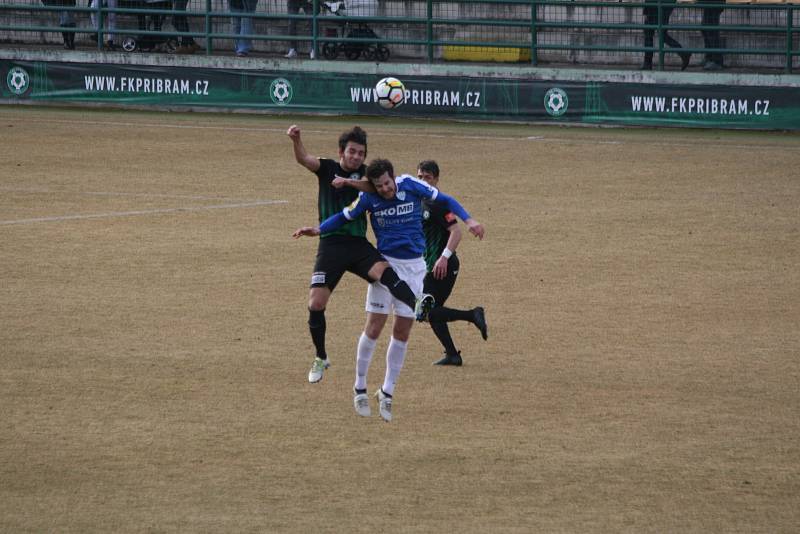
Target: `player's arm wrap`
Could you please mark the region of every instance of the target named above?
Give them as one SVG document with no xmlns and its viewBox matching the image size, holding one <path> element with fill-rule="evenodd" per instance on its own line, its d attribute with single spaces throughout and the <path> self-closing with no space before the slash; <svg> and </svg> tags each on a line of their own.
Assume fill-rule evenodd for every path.
<svg viewBox="0 0 800 534">
<path fill-rule="evenodd" d="M 447 207 L 448 210 L 452 212 L 463 221 L 465 221 L 470 218 L 469 214 L 458 201 L 454 198 L 440 191 L 436 197 L 435 202 L 439 203 Z"/>
<path fill-rule="evenodd" d="M 344 214 L 341 212 L 334 215 L 323 221 L 320 225 L 319 229 L 322 234 L 331 232 L 336 230 L 344 225 L 348 220 Z"/>
</svg>

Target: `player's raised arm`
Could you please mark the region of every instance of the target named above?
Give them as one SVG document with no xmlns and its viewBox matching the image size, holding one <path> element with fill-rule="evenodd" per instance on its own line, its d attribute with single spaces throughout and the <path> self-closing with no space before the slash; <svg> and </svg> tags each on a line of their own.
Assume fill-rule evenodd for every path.
<svg viewBox="0 0 800 534">
<path fill-rule="evenodd" d="M 462 220 L 467 226 L 470 232 L 477 237 L 482 240 L 485 234 L 485 229 L 483 225 L 471 217 L 465 209 L 455 198 L 449 196 L 437 189 L 433 200 L 445 206 Z"/>
<path fill-rule="evenodd" d="M 292 140 L 294 153 L 296 161 L 315 174 L 320 167 L 320 163 L 318 158 L 309 155 L 304 146 L 301 137 L 301 132 L 300 127 L 296 125 L 291 125 L 287 131 L 287 136 Z"/>
<path fill-rule="evenodd" d="M 337 175 L 331 183 L 332 186 L 338 189 L 345 187 L 351 187 L 361 192 L 366 192 L 375 193 L 376 191 L 373 184 L 369 179 L 363 178 L 359 180 L 354 180 L 344 177 L 339 176 Z"/>
</svg>

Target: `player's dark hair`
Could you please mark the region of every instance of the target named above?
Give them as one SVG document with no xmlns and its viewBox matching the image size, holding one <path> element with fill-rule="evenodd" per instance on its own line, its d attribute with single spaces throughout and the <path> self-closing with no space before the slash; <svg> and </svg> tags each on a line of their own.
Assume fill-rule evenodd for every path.
<svg viewBox="0 0 800 534">
<path fill-rule="evenodd" d="M 367 133 L 363 129 L 358 126 L 354 126 L 351 130 L 344 132 L 340 137 L 338 142 L 340 151 L 344 151 L 348 143 L 351 142 L 365 146 L 365 152 L 366 154 L 367 142 Z"/>
<path fill-rule="evenodd" d="M 433 160 L 424 160 L 418 164 L 418 171 L 426 172 L 438 179 L 440 171 L 438 164 Z"/>
<path fill-rule="evenodd" d="M 395 175 L 392 163 L 387 159 L 375 159 L 368 164 L 366 171 L 366 175 L 368 179 L 374 183 L 375 180 L 381 177 L 384 173 L 388 173 L 390 177 L 394 179 Z"/>
</svg>

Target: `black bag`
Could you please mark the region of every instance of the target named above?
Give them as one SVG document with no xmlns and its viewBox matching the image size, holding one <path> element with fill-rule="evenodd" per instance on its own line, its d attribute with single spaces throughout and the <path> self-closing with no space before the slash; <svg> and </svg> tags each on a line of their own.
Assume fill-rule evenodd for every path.
<svg viewBox="0 0 800 534">
<path fill-rule="evenodd" d="M 229 5 L 231 9 L 242 10 L 244 10 L 244 4 L 243 0 L 229 0 Z"/>
<path fill-rule="evenodd" d="M 42 4 L 46 6 L 72 7 L 76 7 L 76 0 L 41 0 Z"/>
</svg>

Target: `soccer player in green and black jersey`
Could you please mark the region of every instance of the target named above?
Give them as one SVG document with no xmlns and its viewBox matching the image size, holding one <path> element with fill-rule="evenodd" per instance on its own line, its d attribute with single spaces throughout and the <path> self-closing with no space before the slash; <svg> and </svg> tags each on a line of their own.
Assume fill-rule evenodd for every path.
<svg viewBox="0 0 800 534">
<path fill-rule="evenodd" d="M 460 310 L 444 307 L 444 304 L 451 293 L 458 275 L 460 263 L 455 251 L 461 239 L 461 232 L 454 214 L 437 204 L 425 201 L 423 205 L 423 229 L 426 241 L 425 259 L 427 268 L 423 292 L 433 295 L 436 304 L 427 316 L 434 333 L 445 349 L 445 357 L 433 363 L 437 365 L 462 365 L 461 353 L 457 350 L 451 337 L 447 323 L 459 320 L 471 322 L 479 329 L 484 340 L 487 339 L 487 326 L 483 307 L 477 307 L 470 310 Z M 434 160 L 425 160 L 418 165 L 417 177 L 434 187 L 438 187 L 440 169 Z"/>
<path fill-rule="evenodd" d="M 311 282 L 308 305 L 309 313 L 309 330 L 317 353 L 307 379 L 312 383 L 321 380 L 325 369 L 330 366 L 325 348 L 326 322 L 324 314 L 329 298 L 346 270 L 370 282 L 379 281 L 387 287 L 394 296 L 414 309 L 417 299 L 410 287 L 401 280 L 378 251 L 366 238 L 366 218 L 361 216 L 335 231 L 321 235 Z M 366 171 L 364 163 L 367 151 L 367 133 L 357 126 L 341 135 L 339 139 L 339 161 L 309 156 L 302 142 L 300 128 L 293 124 L 286 133 L 292 141 L 296 161 L 317 176 L 319 186 L 318 207 L 320 222 L 341 211 L 357 198 L 358 191 L 351 188 L 335 188 L 331 184 L 336 177 L 359 181 Z"/>
</svg>

